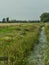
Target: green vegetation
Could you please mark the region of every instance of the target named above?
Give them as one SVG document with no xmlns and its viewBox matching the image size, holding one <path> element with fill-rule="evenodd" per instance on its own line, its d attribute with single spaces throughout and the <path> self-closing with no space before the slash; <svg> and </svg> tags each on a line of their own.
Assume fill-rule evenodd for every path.
<svg viewBox="0 0 49 65">
<path fill-rule="evenodd" d="M 46 56 L 45 65 L 49 65 L 49 23 L 46 23 L 45 26 L 46 33 L 47 39 L 47 51 Z"/>
<path fill-rule="evenodd" d="M 8 63 L 8 65 L 26 65 L 26 58 L 29 54 L 31 50 L 33 50 L 34 45 L 37 43 L 39 36 L 40 28 L 41 24 L 37 23 L 31 23 L 33 24 L 29 23 L 25 23 L 23 24 L 22 22 L 21 24 L 17 24 L 13 25 L 14 24 L 10 25 L 12 24 L 8 25 L 4 24 L 0 25 L 0 57 L 8 57 L 8 62 L 4 62 L 5 65 Z M 1 63 L 0 62 L 0 64 L 1 64 Z"/>
<path fill-rule="evenodd" d="M 41 22 L 49 22 L 49 13 L 47 12 L 43 13 L 42 13 L 40 17 Z"/>
</svg>

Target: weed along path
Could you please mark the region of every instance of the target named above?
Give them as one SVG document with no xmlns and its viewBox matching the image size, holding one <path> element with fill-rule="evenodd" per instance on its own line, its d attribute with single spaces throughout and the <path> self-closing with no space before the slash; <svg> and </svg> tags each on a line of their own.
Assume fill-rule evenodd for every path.
<svg viewBox="0 0 49 65">
<path fill-rule="evenodd" d="M 39 38 L 39 43 L 36 45 L 35 46 L 33 50 L 34 51 L 30 53 L 32 54 L 28 57 L 28 61 L 27 65 L 45 65 L 46 52 L 47 44 L 45 32 L 45 28 L 43 27 L 42 26 Z"/>
</svg>

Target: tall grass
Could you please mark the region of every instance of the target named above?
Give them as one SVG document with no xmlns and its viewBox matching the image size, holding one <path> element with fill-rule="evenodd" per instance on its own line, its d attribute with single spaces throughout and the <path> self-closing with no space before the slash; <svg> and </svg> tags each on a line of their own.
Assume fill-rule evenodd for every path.
<svg viewBox="0 0 49 65">
<path fill-rule="evenodd" d="M 47 39 L 47 51 L 46 56 L 45 65 L 49 65 L 49 23 L 46 23 L 45 26 L 46 35 Z"/>
<path fill-rule="evenodd" d="M 5 25 L 7 26 L 0 26 L 0 56 L 3 56 L 8 57 L 8 63 L 7 61 L 8 65 L 26 65 L 26 59 L 25 59 L 29 54 L 31 50 L 33 50 L 34 45 L 36 44 L 39 36 L 40 24 L 35 23 L 37 24 L 33 23 L 35 24 L 29 24 L 25 23 L 27 24 L 21 24 L 13 26 L 14 25 L 10 26 Z M 4 65 L 6 64 L 5 62 Z"/>
</svg>

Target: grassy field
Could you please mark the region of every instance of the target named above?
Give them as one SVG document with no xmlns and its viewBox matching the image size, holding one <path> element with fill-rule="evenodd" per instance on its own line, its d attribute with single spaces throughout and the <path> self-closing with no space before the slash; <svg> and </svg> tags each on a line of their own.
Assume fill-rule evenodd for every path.
<svg viewBox="0 0 49 65">
<path fill-rule="evenodd" d="M 40 28 L 41 24 L 37 23 L 26 23 L 22 24 L 24 23 L 19 24 L 21 23 L 15 24 L 11 23 L 13 24 L 8 23 L 10 24 L 0 24 L 0 57 L 8 57 L 8 61 L 3 63 L 5 64 L 4 65 L 8 64 L 9 65 L 26 65 L 26 58 L 29 54 L 31 50 L 33 50 L 34 45 L 37 43 L 39 36 Z M 1 63 L 0 61 L 0 65 L 1 64 L 4 62 Z"/>
<path fill-rule="evenodd" d="M 45 26 L 46 35 L 47 39 L 47 53 L 46 58 L 45 65 L 49 65 L 49 23 L 46 23 Z"/>
</svg>

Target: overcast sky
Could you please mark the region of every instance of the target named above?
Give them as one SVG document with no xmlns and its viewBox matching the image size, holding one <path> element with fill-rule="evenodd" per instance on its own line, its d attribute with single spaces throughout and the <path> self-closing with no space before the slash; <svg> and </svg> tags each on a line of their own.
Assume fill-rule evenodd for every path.
<svg viewBox="0 0 49 65">
<path fill-rule="evenodd" d="M 0 0 L 0 20 L 4 17 L 10 17 L 10 19 L 23 20 L 38 20 L 40 15 L 41 15 L 41 13 L 45 12 L 49 12 L 49 0 Z"/>
</svg>

